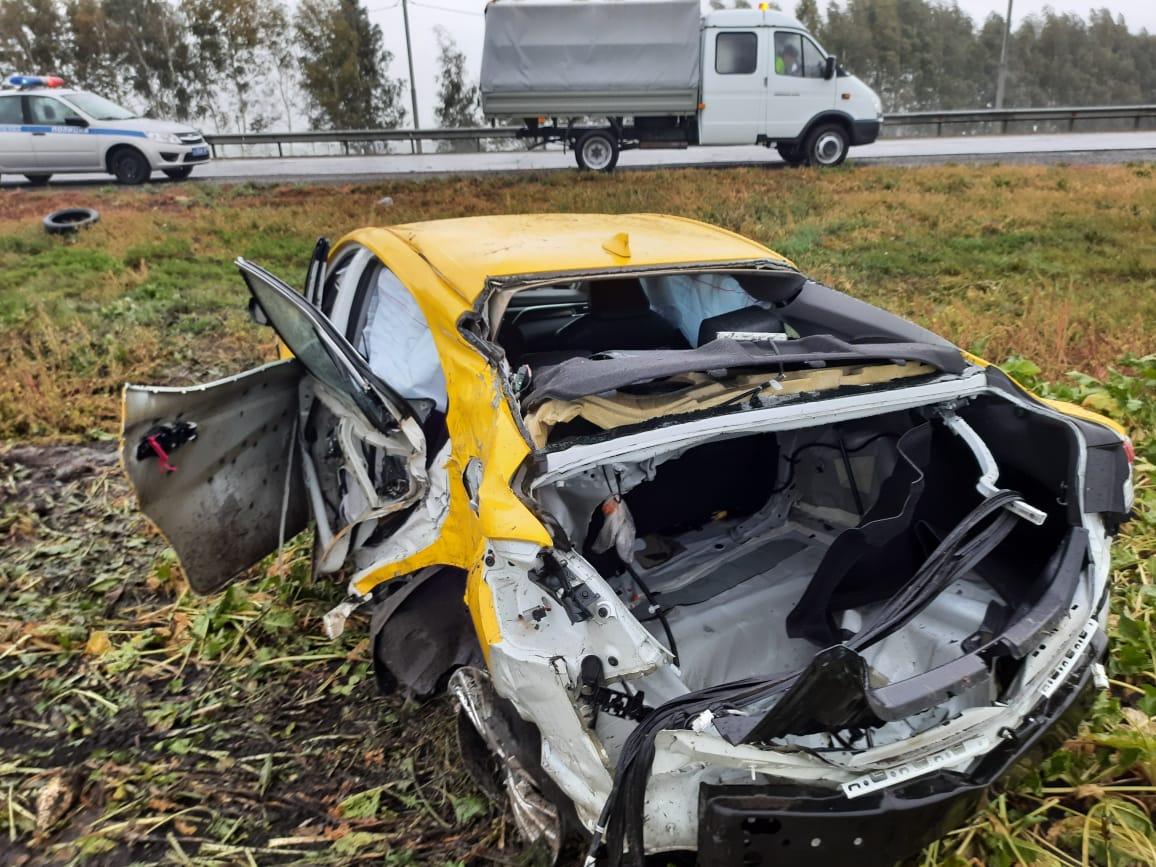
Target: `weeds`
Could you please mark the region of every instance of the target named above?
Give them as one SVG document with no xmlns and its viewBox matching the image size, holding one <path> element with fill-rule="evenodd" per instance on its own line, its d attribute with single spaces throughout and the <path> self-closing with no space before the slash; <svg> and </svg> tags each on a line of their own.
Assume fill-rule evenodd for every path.
<svg viewBox="0 0 1156 867">
<path fill-rule="evenodd" d="M 1005 370 L 1042 395 L 1075 402 L 1119 420 L 1131 433 L 1136 449 L 1136 515 L 1115 545 L 1109 689 L 1078 736 L 1034 767 L 1018 769 L 972 820 L 917 858 L 922 865 L 1124 865 L 1156 863 L 1151 815 L 1156 802 L 1156 492 L 1156 362 L 1150 337 L 1156 318 L 1156 193 L 1149 166 L 875 169 L 828 173 L 745 170 L 630 173 L 610 178 L 566 174 L 352 187 L 187 187 L 83 192 L 81 202 L 102 209 L 102 223 L 72 242 L 43 236 L 38 216 L 61 204 L 78 204 L 76 191 L 4 192 L 0 200 L 0 436 L 13 443 L 0 452 L 0 847 L 5 863 L 353 863 L 419 864 L 526 863 L 506 815 L 473 787 L 459 765 L 447 701 L 416 707 L 376 696 L 362 623 L 333 643 L 320 638 L 319 619 L 342 595 L 338 584 L 309 579 L 309 540 L 302 536 L 232 589 L 205 600 L 189 595 L 171 554 L 139 517 L 113 462 L 119 390 L 123 380 L 187 383 L 229 374 L 270 356 L 268 332 L 250 326 L 231 258 L 248 255 L 291 277 L 301 274 L 316 235 L 336 236 L 358 225 L 511 211 L 668 211 L 716 222 L 777 247 L 818 278 L 915 319 L 987 358 L 1006 358 Z M 387 192 L 396 204 L 384 211 L 374 204 Z"/>
<path fill-rule="evenodd" d="M 292 282 L 301 278 L 316 236 L 337 237 L 360 225 L 398 223 L 445 217 L 530 211 L 668 212 L 715 222 L 779 249 L 815 277 L 906 316 L 990 358 L 1019 354 L 1036 360 L 1050 381 L 1075 368 L 1100 376 L 1116 357 L 1149 352 L 1150 324 L 1156 321 L 1156 190 L 1148 166 L 871 168 L 834 172 L 787 172 L 759 168 L 634 172 L 606 178 L 565 173 L 349 186 L 168 186 L 142 190 L 6 191 L 0 198 L 0 362 L 10 374 L 0 381 L 0 438 L 85 437 L 91 429 L 115 429 L 121 382 L 160 380 L 180 385 L 237 371 L 267 356 L 268 336 L 247 321 L 244 289 L 231 263 L 239 255 L 254 259 Z M 74 240 L 45 237 L 39 224 L 42 214 L 61 204 L 97 206 L 103 220 Z M 392 197 L 391 208 L 377 205 L 384 193 Z"/>
</svg>

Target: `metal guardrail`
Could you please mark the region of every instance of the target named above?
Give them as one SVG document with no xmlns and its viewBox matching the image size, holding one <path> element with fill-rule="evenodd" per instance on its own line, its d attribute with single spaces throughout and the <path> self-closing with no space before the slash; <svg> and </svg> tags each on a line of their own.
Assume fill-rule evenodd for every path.
<svg viewBox="0 0 1156 867">
<path fill-rule="evenodd" d="M 1133 129 L 1140 129 L 1145 118 L 1156 118 L 1156 105 L 1112 106 L 962 110 L 897 113 L 884 115 L 886 127 L 906 126 L 913 127 L 935 126 L 935 136 L 942 136 L 945 126 L 972 124 L 998 124 L 1000 133 L 1006 134 L 1010 123 L 1037 122 L 1066 123 L 1069 131 L 1074 131 L 1078 122 L 1102 120 L 1133 120 Z M 519 128 L 506 126 L 447 129 L 402 129 L 271 132 L 207 135 L 206 139 L 216 158 L 218 146 L 276 145 L 278 157 L 284 157 L 284 144 L 310 143 L 341 144 L 343 153 L 349 154 L 349 144 L 406 141 L 415 149 L 418 141 L 472 141 L 478 143 L 490 139 L 510 139 L 518 137 Z"/>
<path fill-rule="evenodd" d="M 478 127 L 476 128 L 349 130 L 286 132 L 266 132 L 242 134 L 210 134 L 205 137 L 216 158 L 218 146 L 237 145 L 276 145 L 279 157 L 284 156 L 283 145 L 298 143 L 337 143 L 342 145 L 343 152 L 348 154 L 350 143 L 362 143 L 407 141 L 413 144 L 419 141 L 479 141 L 489 139 L 512 139 L 518 136 L 518 127 Z"/>
<path fill-rule="evenodd" d="M 1140 129 L 1142 120 L 1146 118 L 1156 118 L 1156 105 L 1138 105 L 1134 106 L 1110 106 L 964 110 L 900 113 L 885 115 L 885 124 L 893 126 L 918 126 L 935 125 L 937 136 L 942 135 L 944 125 L 995 123 L 1000 124 L 1000 132 L 1006 134 L 1009 123 L 1022 122 L 1066 122 L 1070 131 L 1074 131 L 1077 121 L 1110 120 L 1133 120 L 1133 129 Z"/>
</svg>

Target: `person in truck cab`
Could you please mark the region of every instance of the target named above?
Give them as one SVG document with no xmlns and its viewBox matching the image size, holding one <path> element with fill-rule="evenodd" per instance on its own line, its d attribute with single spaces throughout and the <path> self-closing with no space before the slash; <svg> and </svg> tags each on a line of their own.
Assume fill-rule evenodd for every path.
<svg viewBox="0 0 1156 867">
<path fill-rule="evenodd" d="M 790 42 L 786 42 L 781 48 L 775 59 L 775 70 L 777 74 L 800 76 L 802 75 L 802 69 L 799 63 L 799 59 L 798 50 L 794 44 Z"/>
</svg>

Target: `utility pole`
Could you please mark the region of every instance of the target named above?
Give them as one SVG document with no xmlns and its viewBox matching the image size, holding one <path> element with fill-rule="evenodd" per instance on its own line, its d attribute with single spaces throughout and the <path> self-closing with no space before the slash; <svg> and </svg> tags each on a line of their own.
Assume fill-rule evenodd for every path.
<svg viewBox="0 0 1156 867">
<path fill-rule="evenodd" d="M 413 117 L 413 126 L 415 130 L 420 127 L 414 70 L 412 44 L 409 24 L 407 0 L 401 0 L 405 34 Z M 418 154 L 422 153 L 421 141 L 414 138 L 413 143 L 414 152 Z M 1006 46 L 1006 34 L 1005 36 L 1005 48 Z"/>
<path fill-rule="evenodd" d="M 999 109 L 1003 108 L 1007 71 L 1007 58 L 1009 37 L 1011 28 L 1013 0 L 1008 0 L 1008 6 L 1002 42 L 997 78 L 997 84 L 994 108 Z"/>
</svg>

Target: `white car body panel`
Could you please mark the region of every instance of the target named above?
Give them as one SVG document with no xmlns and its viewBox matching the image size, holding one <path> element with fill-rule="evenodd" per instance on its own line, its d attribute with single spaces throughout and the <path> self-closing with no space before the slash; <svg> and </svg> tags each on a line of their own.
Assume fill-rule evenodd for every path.
<svg viewBox="0 0 1156 867">
<path fill-rule="evenodd" d="M 1001 730 L 1016 730 L 1050 686 L 1061 681 L 1090 646 L 1089 611 L 1107 589 L 1109 539 L 1098 516 L 1086 515 L 1091 564 L 1082 574 L 1072 610 L 1042 644 L 1037 654 L 1026 657 L 1012 703 L 965 709 L 947 723 L 859 753 L 827 753 L 825 761 L 808 755 L 728 743 L 708 722 L 702 731 L 670 730 L 659 733 L 645 802 L 647 852 L 693 849 L 697 846 L 699 786 L 703 783 L 757 783 L 791 781 L 850 789 L 849 798 L 943 769 L 965 771 L 999 742 Z M 572 800 L 583 823 L 593 831 L 610 788 L 606 750 L 595 734 L 578 719 L 572 697 L 577 689 L 577 663 L 595 646 L 600 656 L 623 654 L 621 666 L 607 671 L 607 682 L 633 681 L 654 673 L 671 658 L 658 641 L 645 629 L 636 648 L 625 641 L 639 625 L 597 573 L 575 554 L 566 561 L 609 609 L 610 617 L 572 624 L 556 606 L 533 628 L 526 612 L 541 602 L 543 590 L 528 577 L 537 553 L 532 546 L 494 544 L 499 566 L 488 569 L 485 578 L 493 591 L 504 639 L 491 650 L 490 670 L 496 692 L 513 703 L 523 717 L 536 723 L 542 734 L 542 765 Z M 547 455 L 547 469 L 535 482 L 535 489 L 609 460 L 635 460 L 737 431 L 781 430 L 823 424 L 988 393 L 1020 405 L 1028 412 L 1055 415 L 1028 401 L 991 389 L 981 371 L 958 378 L 871 395 L 835 398 L 696 421 L 588 445 L 579 445 Z M 865 783 L 873 772 L 887 772 L 887 783 Z M 1081 453 L 1077 475 L 1083 485 L 1085 457 Z M 1100 627 L 1106 627 L 1107 608 L 1098 613 Z M 626 636 L 616 639 L 614 628 L 626 627 Z M 1079 427 L 1064 419 L 1081 441 Z"/>
</svg>

